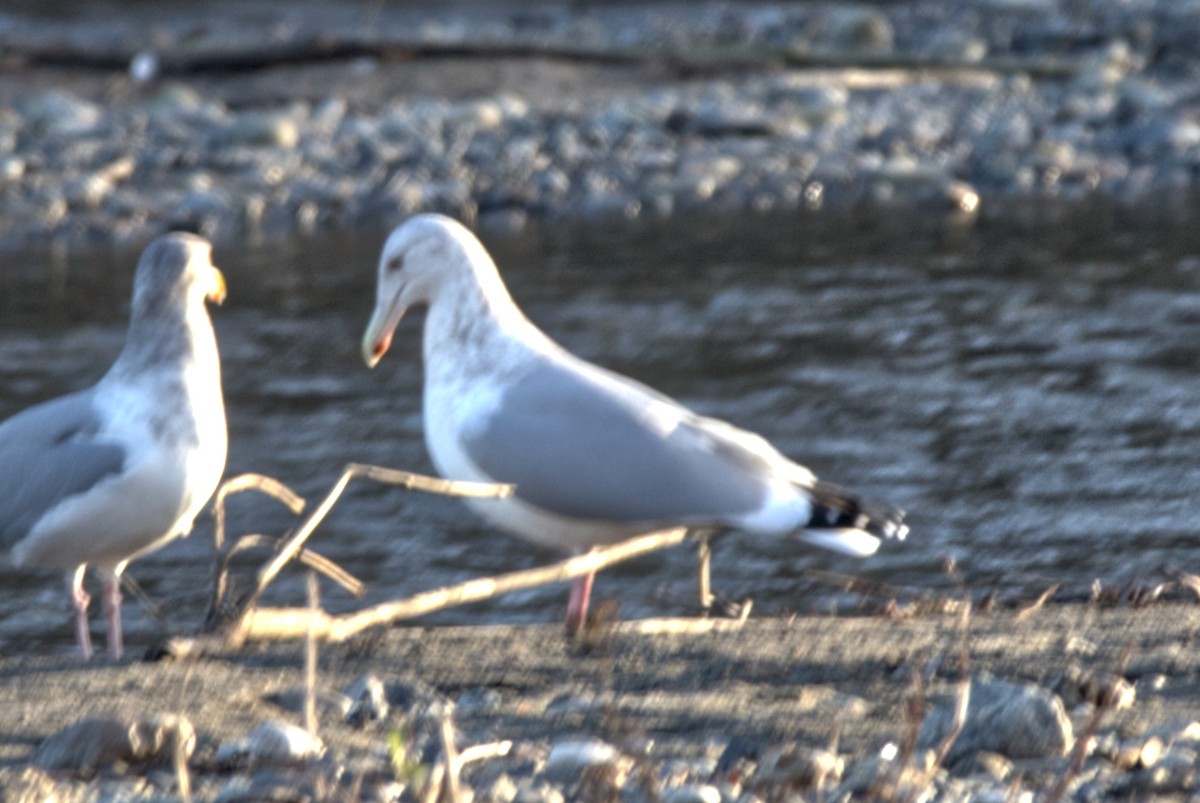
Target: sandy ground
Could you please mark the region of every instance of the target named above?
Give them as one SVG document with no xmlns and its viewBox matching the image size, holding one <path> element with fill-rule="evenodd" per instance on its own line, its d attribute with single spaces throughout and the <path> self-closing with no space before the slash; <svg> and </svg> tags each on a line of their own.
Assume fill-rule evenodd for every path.
<svg viewBox="0 0 1200 803">
<path fill-rule="evenodd" d="M 959 670 L 959 615 L 931 615 L 911 619 L 851 618 L 751 619 L 739 632 L 643 636 L 610 629 L 585 641 L 568 639 L 559 627 L 405 628 L 377 632 L 354 642 L 321 649 L 319 686 L 326 691 L 340 690 L 365 673 L 374 673 L 389 684 L 424 683 L 452 699 L 489 689 L 499 694 L 486 709 L 461 705 L 457 719 L 465 742 L 501 739 L 548 741 L 592 734 L 620 745 L 631 738 L 695 744 L 738 737 L 758 746 L 796 741 L 819 748 L 838 730 L 843 753 L 860 757 L 903 737 L 912 675 L 941 665 L 927 691 L 948 690 Z M 182 713 L 193 720 L 201 739 L 196 758 L 202 762 L 219 742 L 243 736 L 260 721 L 277 718 L 299 722 L 299 716 L 272 703 L 272 695 L 303 689 L 302 644 L 251 645 L 233 654 L 190 662 L 80 664 L 66 657 L 12 656 L 0 659 L 0 766 L 24 761 L 43 738 L 88 714 Z M 1082 605 L 1048 607 L 1025 616 L 1012 612 L 974 613 L 966 634 L 970 670 L 1053 687 L 1071 666 L 1098 677 L 1119 670 L 1127 654 L 1126 677 L 1136 685 L 1137 701 L 1104 723 L 1130 736 L 1167 724 L 1200 720 L 1200 606 L 1175 603 L 1139 609 L 1103 609 Z M 386 738 L 387 724 L 357 731 L 326 716 L 320 733 L 342 757 L 377 755 Z"/>
</svg>

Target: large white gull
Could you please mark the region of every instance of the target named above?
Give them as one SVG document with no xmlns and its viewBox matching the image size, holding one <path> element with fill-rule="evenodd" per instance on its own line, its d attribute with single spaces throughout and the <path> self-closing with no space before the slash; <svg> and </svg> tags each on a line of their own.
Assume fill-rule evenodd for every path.
<svg viewBox="0 0 1200 803">
<path fill-rule="evenodd" d="M 376 305 L 362 342 L 364 361 L 373 368 L 390 346 L 394 330 L 409 306 L 428 304 L 423 340 L 425 438 L 434 465 L 445 478 L 515 484 L 515 495 L 502 500 L 463 500 L 485 519 L 524 540 L 576 553 L 669 527 L 792 535 L 822 547 L 858 556 L 874 554 L 883 538 L 904 538 L 903 512 L 865 501 L 837 487 L 818 481 L 811 471 L 785 457 L 760 436 L 691 411 L 649 387 L 573 356 L 540 331 L 515 305 L 486 249 L 470 231 L 448 217 L 420 214 L 396 228 L 385 242 L 378 268 Z M 568 627 L 578 628 L 585 620 L 593 576 L 575 582 L 567 612 Z"/>
<path fill-rule="evenodd" d="M 205 301 L 221 302 L 226 294 L 223 276 L 211 263 L 211 245 L 200 237 L 172 232 L 153 241 L 140 258 L 135 275 L 130 325 L 123 352 L 95 386 L 33 406 L 0 423 L 0 548 L 10 550 L 14 565 L 65 570 L 74 607 L 77 641 L 85 660 L 92 655 L 87 616 L 89 600 L 82 583 L 87 565 L 104 577 L 108 652 L 116 660 L 122 651 L 120 575 L 130 561 L 188 533 L 224 471 L 227 437 L 217 345 Z"/>
</svg>

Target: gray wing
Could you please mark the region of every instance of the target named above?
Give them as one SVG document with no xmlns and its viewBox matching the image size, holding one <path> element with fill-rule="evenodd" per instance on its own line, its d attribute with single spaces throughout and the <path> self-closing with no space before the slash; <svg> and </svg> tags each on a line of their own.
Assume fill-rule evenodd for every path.
<svg viewBox="0 0 1200 803">
<path fill-rule="evenodd" d="M 572 365 L 547 363 L 526 375 L 504 394 L 493 415 L 463 436 L 463 447 L 472 461 L 496 481 L 516 483 L 515 496 L 539 507 L 569 517 L 630 522 L 716 522 L 757 508 L 764 499 L 769 469 L 765 459 L 732 437 L 733 428 L 694 415 L 652 389 L 597 368 L 599 376 L 574 370 Z M 662 401 L 683 413 L 682 423 L 667 433 L 653 424 L 650 407 Z"/>
<path fill-rule="evenodd" d="M 27 534 L 30 528 L 49 510 L 65 499 L 87 491 L 105 478 L 120 473 L 127 452 L 119 443 L 94 440 L 100 422 L 93 406 L 90 390 L 55 399 L 29 408 L 0 424 L 0 547 L 9 548 Z"/>
</svg>

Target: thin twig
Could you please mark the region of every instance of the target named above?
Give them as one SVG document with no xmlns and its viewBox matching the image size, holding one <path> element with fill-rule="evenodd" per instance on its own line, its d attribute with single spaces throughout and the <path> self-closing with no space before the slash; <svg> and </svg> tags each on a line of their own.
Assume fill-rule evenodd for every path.
<svg viewBox="0 0 1200 803">
<path fill-rule="evenodd" d="M 445 783 L 440 798 L 443 803 L 461 803 L 462 793 L 460 774 L 461 766 L 456 745 L 452 714 L 452 704 L 444 704 L 441 712 L 440 735 L 444 763 L 446 768 L 445 777 Z"/>
<path fill-rule="evenodd" d="M 257 491 L 275 499 L 290 509 L 293 514 L 298 515 L 302 512 L 306 504 L 305 500 L 277 479 L 256 473 L 245 473 L 225 481 L 218 488 L 214 495 L 213 502 L 216 547 L 218 551 L 223 548 L 225 525 L 225 499 L 231 495 L 251 490 Z"/>
<path fill-rule="evenodd" d="M 316 697 L 317 673 L 317 648 L 318 640 L 310 627 L 305 646 L 305 700 L 304 711 L 306 728 L 311 735 L 317 736 Z M 320 610 L 319 597 L 319 583 L 315 572 L 310 571 L 307 576 L 307 592 L 310 612 L 315 613 Z M 314 616 L 311 621 L 316 621 Z"/>
<path fill-rule="evenodd" d="M 512 743 L 511 739 L 480 745 L 476 745 L 463 749 L 459 755 L 459 763 L 462 767 L 472 762 L 505 756 L 511 751 Z"/>
<path fill-rule="evenodd" d="M 454 481 L 436 478 L 405 471 L 363 464 L 351 463 L 346 466 L 341 476 L 325 497 L 304 522 L 285 542 L 274 557 L 260 570 L 256 587 L 246 602 L 246 611 L 251 610 L 266 587 L 274 579 L 285 564 L 294 558 L 307 539 L 328 514 L 351 480 L 357 478 L 365 478 L 380 482 L 433 493 L 476 498 L 499 498 L 511 495 L 514 486 L 508 485 Z"/>
<path fill-rule="evenodd" d="M 1047 601 L 1059 590 L 1061 584 L 1053 584 L 1042 593 L 1033 602 L 1019 610 L 1014 617 L 1014 621 L 1018 622 L 1022 622 L 1044 606 Z"/>
<path fill-rule="evenodd" d="M 966 638 L 969 627 L 971 606 L 968 600 L 964 605 L 959 621 L 958 636 L 960 680 L 951 727 L 939 745 L 936 753 L 935 768 L 942 766 L 954 743 L 961 733 L 966 722 L 971 694 L 971 680 L 969 670 L 969 653 L 966 642 Z"/>
<path fill-rule="evenodd" d="M 206 621 L 215 622 L 219 620 L 221 610 L 224 606 L 228 580 L 228 566 L 231 553 L 227 554 L 225 547 L 225 536 L 226 516 L 225 501 L 228 496 L 250 490 L 256 490 L 282 503 L 295 515 L 299 515 L 305 507 L 306 501 L 281 482 L 268 476 L 254 473 L 246 473 L 227 480 L 218 487 L 213 500 L 215 558 L 213 572 L 213 590 Z"/>
<path fill-rule="evenodd" d="M 366 589 L 365 584 L 333 561 L 306 546 L 297 553 L 296 558 L 301 564 L 323 575 L 357 597 L 362 597 Z M 248 549 L 263 547 L 278 548 L 283 539 L 259 534 L 247 534 L 230 543 L 226 551 L 226 556 L 230 557 Z"/>
</svg>

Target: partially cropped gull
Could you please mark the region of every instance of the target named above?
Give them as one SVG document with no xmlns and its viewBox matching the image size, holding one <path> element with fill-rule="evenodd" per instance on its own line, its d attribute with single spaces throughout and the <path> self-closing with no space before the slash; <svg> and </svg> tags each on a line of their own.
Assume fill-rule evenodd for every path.
<svg viewBox="0 0 1200 803">
<path fill-rule="evenodd" d="M 0 423 L 0 548 L 9 550 L 14 565 L 65 571 L 74 608 L 77 642 L 85 659 L 91 656 L 84 574 L 89 565 L 103 577 L 109 654 L 115 659 L 122 653 L 120 576 L 130 561 L 190 532 L 195 518 L 213 493 L 226 465 L 227 435 L 216 341 L 205 302 L 225 299 L 223 275 L 211 263 L 211 244 L 191 234 L 173 233 L 157 238 L 142 254 L 135 275 L 130 325 L 123 352 L 95 386 L 33 406 Z"/>
<path fill-rule="evenodd" d="M 379 262 L 376 306 L 361 343 L 366 364 L 373 368 L 389 348 L 395 328 L 409 307 L 427 303 L 423 347 L 425 376 L 423 405 L 426 443 L 436 469 L 449 479 L 515 483 L 515 495 L 501 500 L 466 500 L 484 519 L 525 540 L 575 553 L 665 528 L 683 526 L 702 531 L 730 529 L 791 536 L 828 549 L 862 557 L 876 552 L 882 539 L 905 537 L 902 511 L 867 502 L 841 488 L 819 481 L 808 469 L 788 459 L 759 436 L 716 419 L 702 417 L 647 386 L 580 359 L 562 349 L 525 317 L 508 293 L 489 254 L 469 230 L 447 217 L 421 214 L 396 228 L 387 239 Z M 585 620 L 593 576 L 586 576 L 573 585 L 567 616 L 568 626 L 577 629 Z"/>
</svg>

